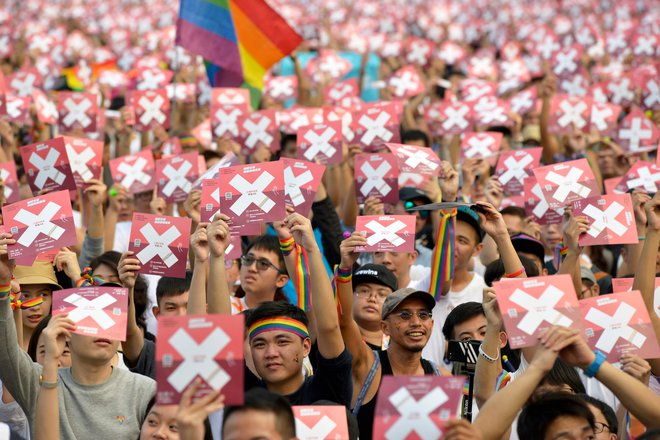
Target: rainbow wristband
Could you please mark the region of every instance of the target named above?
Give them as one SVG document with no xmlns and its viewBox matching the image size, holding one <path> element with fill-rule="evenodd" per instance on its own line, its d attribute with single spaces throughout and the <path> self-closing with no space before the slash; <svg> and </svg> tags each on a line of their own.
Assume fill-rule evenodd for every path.
<svg viewBox="0 0 660 440">
<path fill-rule="evenodd" d="M 352 270 L 348 269 L 343 269 L 340 267 L 338 267 L 337 272 L 337 282 L 342 283 L 347 283 L 352 281 Z"/>
<path fill-rule="evenodd" d="M 279 240 L 281 253 L 282 252 L 286 257 L 288 255 L 294 250 L 295 246 L 295 241 L 293 237 L 290 237 L 286 239 L 281 239 Z"/>
<path fill-rule="evenodd" d="M 0 299 L 5 299 L 5 298 L 10 296 L 11 290 L 11 283 L 4 285 L 0 285 Z"/>
<path fill-rule="evenodd" d="M 23 295 L 21 291 L 15 293 L 13 292 L 10 293 L 10 297 L 11 309 L 14 310 L 21 307 L 23 303 Z"/>
</svg>

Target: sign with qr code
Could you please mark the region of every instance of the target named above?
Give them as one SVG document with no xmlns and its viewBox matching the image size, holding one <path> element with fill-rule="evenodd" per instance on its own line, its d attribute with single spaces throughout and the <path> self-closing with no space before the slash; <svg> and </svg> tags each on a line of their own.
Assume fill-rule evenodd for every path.
<svg viewBox="0 0 660 440">
<path fill-rule="evenodd" d="M 638 243 L 638 237 L 631 198 L 630 194 L 610 194 L 573 201 L 573 216 L 585 216 L 589 222 L 589 228 L 587 232 L 579 237 L 579 246 L 625 244 Z"/>
<path fill-rule="evenodd" d="M 503 279 L 493 284 L 511 348 L 517 348 L 535 346 L 538 342 L 538 337 L 549 328 L 556 325 L 582 329 L 582 318 L 576 293 L 569 275 L 555 275 L 543 277 Z"/>
<path fill-rule="evenodd" d="M 533 171 L 548 204 L 554 209 L 563 208 L 568 204 L 579 199 L 596 196 L 601 194 L 597 181 L 589 164 L 586 159 L 580 159 L 568 162 L 563 162 L 536 168 Z"/>
<path fill-rule="evenodd" d="M 614 293 L 624 292 L 632 290 L 634 279 L 632 278 L 617 278 L 612 280 L 612 285 Z M 653 308 L 658 317 L 660 317 L 660 277 L 655 277 L 655 283 Z"/>
<path fill-rule="evenodd" d="M 125 341 L 126 337 L 128 297 L 128 289 L 120 287 L 89 286 L 85 287 L 53 291 L 52 312 L 54 316 L 63 313 L 67 313 L 69 318 L 76 323 L 76 329 L 73 333 L 105 339 L 120 341 Z"/>
<path fill-rule="evenodd" d="M 335 405 L 317 405 L 315 406 L 293 406 L 292 408 L 294 413 L 296 430 L 296 437 L 300 440 L 319 440 L 323 439 L 336 440 L 342 440 L 349 439 L 346 411 L 345 406 Z"/>
<path fill-rule="evenodd" d="M 199 378 L 202 382 L 200 389 L 193 397 L 193 401 L 213 391 L 221 389 L 225 398 L 224 405 L 242 405 L 243 399 L 244 363 L 243 359 L 244 321 L 243 315 L 212 315 L 196 316 L 159 316 L 158 321 L 158 329 L 159 333 L 156 345 L 157 404 L 177 404 L 186 388 L 195 380 Z"/>
<path fill-rule="evenodd" d="M 286 204 L 293 207 L 295 211 L 305 216 L 309 216 L 315 196 L 324 174 L 325 170 L 325 166 L 311 162 L 285 158 L 281 158 L 284 168 L 284 177 Z"/>
</svg>

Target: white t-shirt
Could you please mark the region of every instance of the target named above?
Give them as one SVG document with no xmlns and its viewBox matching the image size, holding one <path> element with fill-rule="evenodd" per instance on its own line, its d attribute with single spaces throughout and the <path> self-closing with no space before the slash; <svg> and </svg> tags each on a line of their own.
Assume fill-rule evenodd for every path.
<svg viewBox="0 0 660 440">
<path fill-rule="evenodd" d="M 458 292 L 451 290 L 445 295 L 441 297 L 432 311 L 434 322 L 433 330 L 430 338 L 422 353 L 422 357 L 439 365 L 444 365 L 444 336 L 442 333 L 442 328 L 449 313 L 457 306 L 464 303 L 473 301 L 481 303 L 483 299 L 483 290 L 486 286 L 483 278 L 477 274 L 473 274 L 473 277 L 469 284 L 462 290 Z M 420 286 L 420 290 L 428 291 L 430 280 L 428 277 L 426 284 Z"/>
</svg>

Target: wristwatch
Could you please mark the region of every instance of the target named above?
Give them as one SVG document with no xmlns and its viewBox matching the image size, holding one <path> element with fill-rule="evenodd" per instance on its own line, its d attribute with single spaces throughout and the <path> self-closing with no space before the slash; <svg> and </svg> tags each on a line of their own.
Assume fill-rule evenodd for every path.
<svg viewBox="0 0 660 440">
<path fill-rule="evenodd" d="M 57 379 L 53 382 L 48 382 L 43 380 L 43 376 L 44 375 L 40 374 L 39 384 L 44 388 L 49 389 L 53 389 L 58 387 L 59 380 Z"/>
</svg>

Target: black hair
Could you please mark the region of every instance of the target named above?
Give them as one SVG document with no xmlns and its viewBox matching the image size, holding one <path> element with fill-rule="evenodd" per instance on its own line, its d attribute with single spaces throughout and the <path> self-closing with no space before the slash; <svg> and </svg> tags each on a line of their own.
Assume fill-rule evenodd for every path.
<svg viewBox="0 0 660 440">
<path fill-rule="evenodd" d="M 92 274 L 99 266 L 103 264 L 110 267 L 115 271 L 118 271 L 118 265 L 121 258 L 121 253 L 113 250 L 106 252 L 95 258 L 90 262 L 90 266 L 92 269 Z"/>
<path fill-rule="evenodd" d="M 498 281 L 504 276 L 506 272 L 504 266 L 503 260 L 499 258 L 486 265 L 484 276 L 484 280 L 487 286 L 492 287 L 493 282 Z M 531 259 L 522 255 L 518 254 L 520 260 L 526 273 L 527 277 L 535 277 L 540 275 L 536 263 Z"/>
<path fill-rule="evenodd" d="M 296 306 L 287 302 L 279 301 L 268 301 L 260 304 L 249 314 L 245 316 L 246 319 L 245 324 L 248 329 L 254 323 L 260 320 L 274 317 L 283 316 L 297 320 L 307 326 L 309 325 L 309 321 L 305 312 Z"/>
<path fill-rule="evenodd" d="M 477 302 L 466 302 L 455 307 L 448 315 L 442 328 L 442 332 L 446 340 L 453 340 L 453 333 L 455 326 L 460 324 L 473 318 L 480 315 L 485 315 L 482 303 Z"/>
<path fill-rule="evenodd" d="M 411 129 L 407 130 L 403 130 L 401 134 L 402 144 L 406 144 L 411 141 L 423 141 L 425 147 L 430 147 L 431 145 L 430 140 L 427 134 L 423 131 L 416 129 Z"/>
<path fill-rule="evenodd" d="M 505 126 L 491 126 L 487 128 L 487 131 L 492 132 L 502 133 L 504 137 L 509 137 L 513 134 L 512 133 L 510 128 Z"/>
<path fill-rule="evenodd" d="M 283 255 L 280 249 L 279 241 L 277 237 L 272 235 L 260 235 L 250 243 L 245 251 L 245 254 L 249 253 L 252 249 L 259 250 L 268 251 L 272 252 L 277 255 L 278 261 L 277 267 L 285 274 L 287 273 Z"/>
<path fill-rule="evenodd" d="M 583 399 L 586 403 L 595 407 L 601 411 L 609 428 L 609 431 L 613 433 L 617 433 L 619 428 L 618 423 L 617 417 L 615 411 L 608 404 L 585 393 L 581 393 L 577 395 L 577 396 Z"/>
<path fill-rule="evenodd" d="M 218 159 L 218 160 L 222 159 L 222 157 L 218 152 L 211 150 L 206 150 L 206 149 L 201 153 L 204 159 L 205 163 L 213 159 Z"/>
<path fill-rule="evenodd" d="M 499 212 L 503 215 L 511 215 L 516 216 L 524 220 L 527 216 L 523 207 L 515 206 L 511 205 L 504 208 Z"/>
<path fill-rule="evenodd" d="M 283 133 L 280 138 L 280 151 L 283 151 L 287 143 L 292 142 L 295 144 L 297 141 L 297 135 L 295 134 L 289 134 Z"/>
<path fill-rule="evenodd" d="M 576 394 L 583 394 L 587 392 L 576 370 L 562 361 L 561 359 L 556 359 L 552 368 L 541 381 L 541 385 L 548 385 L 558 387 L 567 386 Z"/>
<path fill-rule="evenodd" d="M 184 278 L 168 277 L 162 277 L 158 282 L 156 292 L 157 303 L 159 307 L 162 299 L 166 297 L 178 296 L 190 290 L 190 288 L 192 277 L 192 272 L 187 269 Z"/>
<path fill-rule="evenodd" d="M 244 396 L 244 404 L 240 406 L 229 406 L 224 409 L 222 428 L 222 433 L 224 437 L 224 429 L 228 419 L 234 414 L 249 410 L 259 411 L 273 414 L 275 417 L 275 423 L 277 431 L 282 439 L 290 439 L 296 437 L 295 421 L 291 406 L 285 398 L 262 388 L 253 388 L 246 392 Z"/>
<path fill-rule="evenodd" d="M 594 417 L 584 400 L 574 395 L 566 393 L 550 393 L 524 407 L 519 416 L 517 429 L 518 437 L 522 440 L 534 440 L 544 438 L 549 427 L 557 418 L 564 416 L 569 416 L 581 418 L 586 420 L 591 428 L 593 429 L 595 425 Z"/>
<path fill-rule="evenodd" d="M 40 336 L 43 331 L 47 326 L 51 319 L 52 315 L 47 315 L 38 323 L 33 332 L 30 338 L 28 346 L 27 352 L 33 362 L 37 362 L 37 354 L 38 340 Z"/>
</svg>

